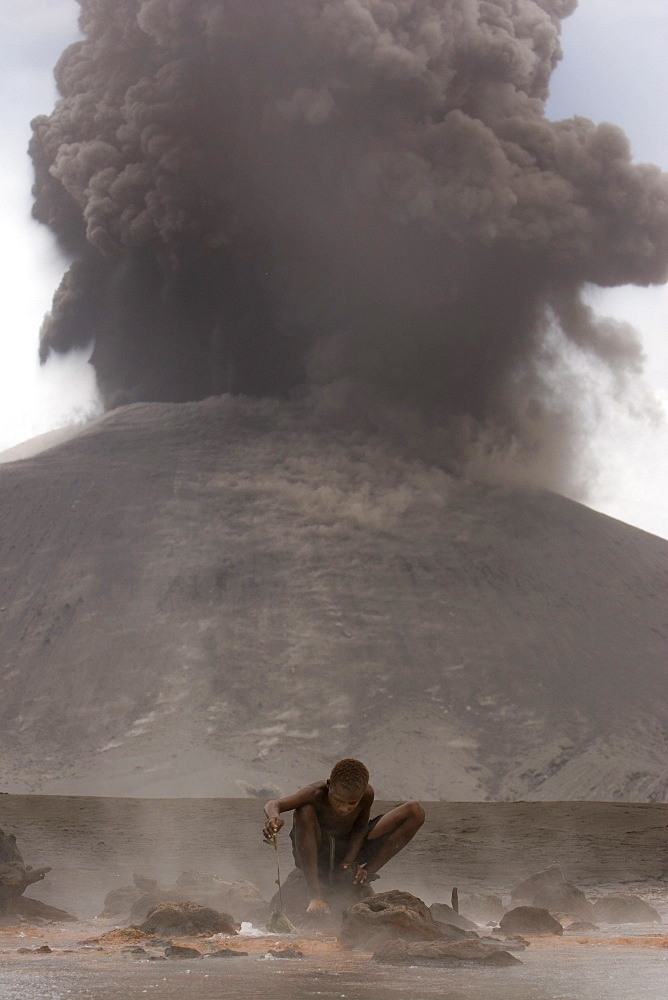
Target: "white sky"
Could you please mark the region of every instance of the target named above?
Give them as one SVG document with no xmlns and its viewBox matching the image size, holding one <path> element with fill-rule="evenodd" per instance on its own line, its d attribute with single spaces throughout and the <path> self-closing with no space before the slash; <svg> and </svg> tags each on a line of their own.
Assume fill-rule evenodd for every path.
<svg viewBox="0 0 668 1000">
<path fill-rule="evenodd" d="M 77 4 L 72 0 L 0 0 L 0 42 L 3 54 L 0 77 L 3 105 L 0 120 L 0 257 L 0 451 L 47 430 L 83 420 L 101 411 L 92 370 L 85 356 L 53 360 L 41 369 L 37 361 L 38 330 L 66 264 L 60 259 L 47 232 L 30 220 L 30 167 L 26 152 L 31 117 L 50 112 L 56 95 L 51 70 L 64 46 L 76 37 Z M 668 170 L 668 131 L 665 111 L 668 100 L 668 3 L 664 0 L 580 0 L 579 10 L 563 24 L 564 60 L 553 77 L 548 113 L 554 120 L 575 114 L 619 124 L 629 135 L 636 159 L 657 163 Z M 612 404 L 596 443 L 600 473 L 589 502 L 592 507 L 668 538 L 668 506 L 663 499 L 668 488 L 668 288 L 591 290 L 598 311 L 628 320 L 640 331 L 647 356 L 646 381 L 667 414 L 663 426 L 632 419 Z"/>
</svg>

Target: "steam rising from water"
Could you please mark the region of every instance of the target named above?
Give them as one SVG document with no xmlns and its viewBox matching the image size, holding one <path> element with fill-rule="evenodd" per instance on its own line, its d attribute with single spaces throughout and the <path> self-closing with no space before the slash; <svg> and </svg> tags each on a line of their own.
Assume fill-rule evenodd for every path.
<svg viewBox="0 0 668 1000">
<path fill-rule="evenodd" d="M 65 51 L 55 71 L 62 98 L 51 115 L 34 121 L 35 216 L 50 226 L 72 261 L 42 330 L 42 357 L 96 340 L 92 361 L 107 405 L 136 400 L 186 400 L 226 391 L 263 395 L 311 394 L 320 410 L 363 414 L 432 445 L 451 464 L 491 453 L 531 455 L 546 485 L 566 486 L 583 427 L 580 405 L 589 366 L 608 371 L 617 387 L 642 368 L 642 353 L 632 329 L 598 319 L 579 299 L 583 286 L 665 281 L 668 268 L 668 180 L 655 166 L 632 164 L 627 140 L 619 128 L 578 118 L 553 124 L 543 117 L 550 75 L 560 57 L 559 20 L 574 11 L 576 0 L 80 0 L 82 40 Z"/>
</svg>

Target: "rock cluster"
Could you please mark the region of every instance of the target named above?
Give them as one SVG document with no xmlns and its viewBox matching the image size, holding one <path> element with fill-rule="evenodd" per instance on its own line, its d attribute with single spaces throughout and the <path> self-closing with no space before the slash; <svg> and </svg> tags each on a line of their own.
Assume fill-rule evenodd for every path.
<svg viewBox="0 0 668 1000">
<path fill-rule="evenodd" d="M 238 920 L 265 923 L 269 915 L 269 905 L 262 897 L 259 888 L 252 882 L 242 879 L 231 882 L 209 873 L 194 871 L 186 871 L 171 885 L 160 884 L 158 880 L 138 874 L 133 875 L 133 885 L 120 887 L 109 892 L 105 898 L 101 918 L 129 917 L 132 921 L 143 921 L 151 909 L 161 902 L 193 902 L 216 910 L 233 913 Z"/>
<path fill-rule="evenodd" d="M 373 951 L 374 960 L 388 964 L 414 964 L 437 965 L 470 962 L 497 965 L 510 965 L 520 961 L 511 956 L 497 941 L 481 940 L 476 933 L 437 920 L 423 901 L 409 893 L 395 890 L 367 898 L 351 906 L 344 915 L 339 941 L 346 949 L 359 948 Z"/>
<path fill-rule="evenodd" d="M 28 887 L 42 880 L 52 870 L 49 866 L 35 868 L 25 864 L 16 843 L 16 837 L 12 834 L 7 834 L 0 828 L 0 918 L 17 916 L 33 920 L 75 921 L 76 917 L 67 912 L 22 895 Z"/>
</svg>

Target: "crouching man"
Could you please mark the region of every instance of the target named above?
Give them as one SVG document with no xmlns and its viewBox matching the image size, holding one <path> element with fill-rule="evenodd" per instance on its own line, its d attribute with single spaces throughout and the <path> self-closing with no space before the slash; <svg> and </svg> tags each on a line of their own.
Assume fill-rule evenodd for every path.
<svg viewBox="0 0 668 1000">
<path fill-rule="evenodd" d="M 330 911 L 322 890 L 336 887 L 342 872 L 351 872 L 353 884 L 361 885 L 376 878 L 379 870 L 410 842 L 424 822 L 424 810 L 417 801 L 406 802 L 385 814 L 370 818 L 375 793 L 369 783 L 369 772 L 361 762 L 353 759 L 344 759 L 335 764 L 328 779 L 317 781 L 284 798 L 271 800 L 264 807 L 266 821 L 263 832 L 266 839 L 273 838 L 284 825 L 281 813 L 294 811 L 293 826 L 290 833 L 296 867 L 302 870 L 311 898 L 306 911 L 310 914 L 323 914 Z"/>
</svg>

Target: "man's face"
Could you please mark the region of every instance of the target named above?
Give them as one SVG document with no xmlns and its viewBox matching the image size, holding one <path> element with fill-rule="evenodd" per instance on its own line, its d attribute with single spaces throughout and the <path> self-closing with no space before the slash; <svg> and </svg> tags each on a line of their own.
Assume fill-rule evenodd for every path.
<svg viewBox="0 0 668 1000">
<path fill-rule="evenodd" d="M 329 802 L 335 812 L 342 816 L 348 815 L 357 807 L 361 799 L 363 791 L 353 791 L 339 784 L 329 785 L 328 797 Z"/>
</svg>

